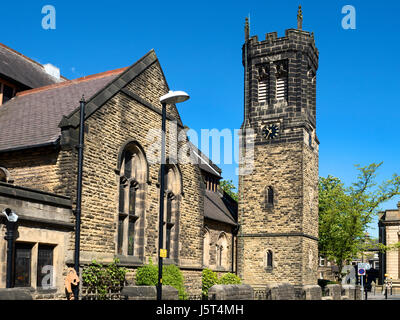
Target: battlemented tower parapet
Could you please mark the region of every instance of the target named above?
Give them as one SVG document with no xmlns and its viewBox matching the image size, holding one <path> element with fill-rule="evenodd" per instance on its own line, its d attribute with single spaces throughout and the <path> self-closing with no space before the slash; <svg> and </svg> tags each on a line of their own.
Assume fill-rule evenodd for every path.
<svg viewBox="0 0 400 320">
<path fill-rule="evenodd" d="M 314 33 L 296 29 L 287 29 L 284 36 L 278 37 L 276 32 L 266 33 L 265 40 L 259 41 L 257 36 L 252 36 L 243 46 L 243 65 L 247 61 L 247 75 L 249 86 L 246 97 L 247 107 L 246 114 L 251 123 L 266 119 L 272 116 L 282 118 L 286 125 L 292 126 L 309 124 L 309 131 L 316 126 L 316 74 L 318 67 L 319 52 L 315 45 Z"/>
<path fill-rule="evenodd" d="M 248 22 L 245 28 L 245 43 L 243 47 L 243 64 L 245 68 L 245 107 L 243 127 L 254 129 L 254 171 L 250 174 L 241 176 L 239 180 L 239 222 L 241 226 L 238 241 L 238 267 L 239 275 L 246 283 L 258 285 L 281 282 L 288 282 L 295 285 L 317 284 L 318 234 L 318 156 L 319 142 L 316 135 L 316 78 L 319 52 L 315 45 L 314 34 L 302 30 L 303 15 L 299 7 L 297 18 L 297 29 L 287 29 L 284 36 L 278 37 L 277 32 L 267 33 L 264 40 L 259 41 L 257 36 L 250 36 Z"/>
</svg>

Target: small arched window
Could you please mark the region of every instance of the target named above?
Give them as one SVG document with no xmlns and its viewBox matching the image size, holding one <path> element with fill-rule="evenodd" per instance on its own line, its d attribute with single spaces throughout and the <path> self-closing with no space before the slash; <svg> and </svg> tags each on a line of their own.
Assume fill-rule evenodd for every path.
<svg viewBox="0 0 400 320">
<path fill-rule="evenodd" d="M 265 190 L 265 204 L 267 208 L 273 206 L 274 204 L 274 188 L 273 190 L 272 186 L 267 186 Z"/>
<path fill-rule="evenodd" d="M 206 228 L 204 229 L 203 244 L 203 265 L 207 267 L 208 265 L 209 267 L 210 257 L 210 233 L 208 229 Z"/>
<path fill-rule="evenodd" d="M 266 265 L 267 269 L 272 269 L 273 267 L 273 252 L 270 250 L 268 250 L 266 254 Z"/>
<path fill-rule="evenodd" d="M 218 239 L 216 247 L 217 253 L 216 258 L 217 256 L 217 266 L 220 267 L 227 267 L 227 254 L 228 250 L 227 243 L 227 238 L 225 234 L 226 233 L 221 233 Z"/>
<path fill-rule="evenodd" d="M 287 100 L 288 90 L 288 71 L 287 60 L 281 60 L 283 61 L 278 61 L 276 64 L 276 99 L 279 100 Z"/>
</svg>

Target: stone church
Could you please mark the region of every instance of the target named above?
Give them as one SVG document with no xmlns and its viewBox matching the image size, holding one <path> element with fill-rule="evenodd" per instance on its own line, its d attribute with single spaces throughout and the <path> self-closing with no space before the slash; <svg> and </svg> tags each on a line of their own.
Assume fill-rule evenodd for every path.
<svg viewBox="0 0 400 320">
<path fill-rule="evenodd" d="M 61 297 L 64 293 L 64 279 L 67 267 L 73 266 L 74 248 L 74 212 L 76 196 L 79 102 L 83 94 L 86 99 L 80 260 L 82 267 L 94 260 L 106 264 L 116 258 L 131 271 L 127 275 L 128 283 L 134 283 L 135 269 L 149 262 L 150 257 L 156 263 L 158 247 L 159 163 L 149 162 L 153 141 L 146 136 L 152 130 L 161 128 L 161 106 L 159 98 L 168 92 L 169 88 L 158 58 L 153 50 L 129 67 L 105 72 L 72 80 L 61 77 L 54 66 L 44 66 L 1 44 L 0 49 L 0 79 L 2 96 L 0 108 L 0 211 L 9 208 L 19 216 L 14 256 L 13 287 L 29 287 L 41 297 Z M 234 272 L 235 242 L 237 230 L 237 203 L 218 187 L 222 171 L 188 140 L 179 113 L 173 104 L 167 110 L 167 137 L 171 136 L 171 130 L 176 130 L 175 141 L 167 140 L 167 160 L 164 235 L 164 246 L 168 254 L 165 263 L 178 265 L 183 273 L 188 294 L 201 296 L 201 274 L 204 266 L 219 272 Z M 5 287 L 6 278 L 7 242 L 3 240 L 6 232 L 4 215 L 0 225 L 0 287 Z M 47 264 L 53 267 L 53 293 L 42 289 L 43 269 Z M 177 149 L 181 150 L 192 161 L 176 162 Z"/>
<path fill-rule="evenodd" d="M 118 257 L 120 266 L 128 267 L 127 282 L 133 284 L 137 268 L 158 259 L 158 225 L 160 164 L 151 160 L 160 159 L 160 154 L 154 154 L 153 143 L 160 143 L 156 136 L 149 137 L 149 132 L 161 127 L 161 106 L 159 98 L 170 90 L 164 72 L 153 49 L 131 66 L 71 80 L 60 75 L 60 71 L 50 64 L 43 65 L 4 45 L 0 45 L 0 212 L 7 208 L 12 210 L 19 216 L 13 256 L 12 286 L 30 288 L 37 298 L 64 298 L 64 280 L 67 268 L 73 267 L 77 169 L 77 151 L 79 124 L 79 102 L 83 94 L 86 100 L 80 262 L 82 268 L 93 260 L 106 264 Z M 188 295 L 201 296 L 201 270 L 209 268 L 221 274 L 228 272 L 236 273 L 247 283 L 255 286 L 275 282 L 288 282 L 295 285 L 317 284 L 318 234 L 318 140 L 316 134 L 316 73 L 318 66 L 318 51 L 315 46 L 314 35 L 302 30 L 300 12 L 297 29 L 287 29 L 284 37 L 278 37 L 276 32 L 266 34 L 265 41 L 249 35 L 249 26 L 246 21 L 243 60 L 245 71 L 244 121 L 241 129 L 254 129 L 254 169 L 251 174 L 239 176 L 239 203 L 218 187 L 223 173 L 206 155 L 188 140 L 185 127 L 175 105 L 167 105 L 167 138 L 167 161 L 165 198 L 164 247 L 167 251 L 166 264 L 175 264 L 182 270 Z M 0 287 L 5 287 L 7 251 L 5 216 L 0 217 Z M 51 265 L 52 290 L 43 289 L 44 267 Z M 191 161 L 177 161 L 178 154 Z"/>
</svg>

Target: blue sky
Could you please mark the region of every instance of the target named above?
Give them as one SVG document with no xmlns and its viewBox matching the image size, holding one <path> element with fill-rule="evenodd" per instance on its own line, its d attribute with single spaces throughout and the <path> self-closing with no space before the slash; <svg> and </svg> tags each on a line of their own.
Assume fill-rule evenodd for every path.
<svg viewBox="0 0 400 320">
<path fill-rule="evenodd" d="M 63 75 L 70 79 L 130 65 L 151 49 L 155 48 L 171 88 L 185 90 L 191 95 L 191 100 L 178 106 L 185 125 L 198 131 L 203 128 L 236 129 L 240 127 L 243 115 L 243 68 L 241 62 L 244 18 L 250 14 L 251 34 L 263 39 L 266 32 L 277 31 L 281 37 L 286 29 L 296 27 L 297 1 L 139 1 L 49 1 L 23 1 L 2 3 L 1 42 L 42 63 L 51 63 L 59 67 Z M 395 172 L 400 172 L 400 115 L 398 94 L 400 63 L 399 57 L 400 3 L 396 1 L 311 1 L 301 1 L 304 19 L 303 30 L 314 31 L 320 57 L 317 78 L 317 134 L 320 141 L 320 176 L 335 175 L 348 184 L 356 178 L 355 164 L 367 165 L 372 162 L 384 162 L 377 178 L 387 179 Z M 40 26 L 43 16 L 41 12 L 43 5 L 53 5 L 56 10 L 56 30 L 45 30 Z M 341 26 L 343 6 L 349 4 L 356 8 L 356 30 L 344 30 Z M 224 178 L 238 182 L 234 165 L 222 165 Z M 397 198 L 383 205 L 383 208 L 396 208 Z M 376 228 L 370 232 L 376 236 Z"/>
</svg>

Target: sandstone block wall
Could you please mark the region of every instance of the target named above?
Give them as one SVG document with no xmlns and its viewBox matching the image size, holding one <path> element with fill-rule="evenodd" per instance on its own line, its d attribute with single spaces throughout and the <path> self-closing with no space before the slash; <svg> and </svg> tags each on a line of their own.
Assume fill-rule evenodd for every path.
<svg viewBox="0 0 400 320">
<path fill-rule="evenodd" d="M 239 273 L 247 283 L 256 284 L 286 281 L 296 285 L 316 284 L 318 252 L 317 240 L 318 232 L 318 191 L 316 182 L 318 177 L 317 156 L 310 148 L 302 143 L 290 143 L 292 144 L 259 145 L 255 150 L 255 167 L 253 173 L 242 178 L 240 191 L 244 194 L 244 199 L 239 201 L 239 222 L 242 226 L 238 238 L 239 244 L 238 255 Z M 274 205 L 270 207 L 265 206 L 265 188 L 270 185 L 274 187 Z M 274 264 L 272 269 L 266 269 L 265 255 L 268 250 L 272 250 L 274 257 Z"/>
<path fill-rule="evenodd" d="M 254 300 L 254 292 L 253 288 L 249 285 L 243 284 L 238 285 L 214 285 L 209 289 L 208 294 L 209 300 Z"/>
</svg>

